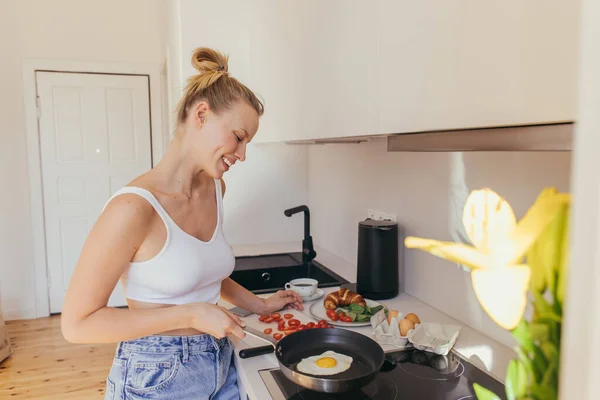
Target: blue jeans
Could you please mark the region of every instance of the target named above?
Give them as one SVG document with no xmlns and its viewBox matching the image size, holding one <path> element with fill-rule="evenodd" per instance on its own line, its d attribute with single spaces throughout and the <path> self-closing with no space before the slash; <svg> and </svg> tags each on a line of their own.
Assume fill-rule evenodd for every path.
<svg viewBox="0 0 600 400">
<path fill-rule="evenodd" d="M 116 354 L 106 384 L 106 400 L 134 400 L 143 399 L 180 400 L 185 399 L 196 400 L 239 400 L 240 396 L 237 380 L 237 374 L 233 360 L 233 346 L 228 338 L 216 339 L 210 335 L 205 334 L 190 336 L 165 336 L 155 335 L 122 342 L 117 345 Z"/>
</svg>

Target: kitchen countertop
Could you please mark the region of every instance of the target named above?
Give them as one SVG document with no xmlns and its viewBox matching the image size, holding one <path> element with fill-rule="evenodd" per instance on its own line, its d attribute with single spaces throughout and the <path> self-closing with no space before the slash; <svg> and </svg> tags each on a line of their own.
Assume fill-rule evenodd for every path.
<svg viewBox="0 0 600 400">
<path fill-rule="evenodd" d="M 454 348 L 456 352 L 504 383 L 504 378 L 509 361 L 517 355 L 513 350 L 456 320 L 436 309 L 407 294 L 403 293 L 392 299 L 378 301 L 390 309 L 396 309 L 405 313 L 414 312 L 423 321 L 457 325 L 462 328 Z M 233 337 L 232 341 L 235 347 L 236 359 L 240 388 L 252 400 L 267 400 L 272 399 L 258 372 L 259 370 L 278 367 L 278 363 L 274 353 L 241 360 L 237 355 L 241 349 L 265 345 L 266 342 L 248 335 L 242 340 Z M 316 246 L 317 255 L 316 260 L 339 275 L 351 282 L 356 282 L 356 267 L 350 263 Z M 266 254 L 284 252 L 299 251 L 300 243 L 289 244 L 262 245 L 250 246 L 233 246 L 235 256 Z M 302 322 L 314 321 L 308 310 L 311 303 L 307 303 L 303 312 L 295 310 L 289 312 L 294 314 Z M 248 324 L 262 331 L 267 325 L 258 321 L 258 316 L 252 315 L 243 319 Z M 353 328 L 352 330 L 369 336 L 372 330 L 370 326 Z M 385 351 L 395 349 L 395 347 L 388 345 L 381 345 Z M 333 287 L 324 289 L 326 294 L 339 288 Z M 228 308 L 232 306 L 222 300 L 220 304 Z M 277 328 L 274 323 L 267 326 Z M 269 297 L 268 293 L 260 297 Z M 316 301 L 324 301 L 322 297 Z"/>
</svg>

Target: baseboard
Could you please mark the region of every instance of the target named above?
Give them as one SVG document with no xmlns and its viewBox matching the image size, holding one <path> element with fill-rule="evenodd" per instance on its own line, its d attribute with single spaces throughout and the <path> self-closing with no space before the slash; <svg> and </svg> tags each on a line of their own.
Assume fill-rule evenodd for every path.
<svg viewBox="0 0 600 400">
<path fill-rule="evenodd" d="M 37 318 L 36 308 L 31 308 L 29 309 L 5 310 L 2 313 L 3 317 L 5 321 L 34 319 Z"/>
</svg>

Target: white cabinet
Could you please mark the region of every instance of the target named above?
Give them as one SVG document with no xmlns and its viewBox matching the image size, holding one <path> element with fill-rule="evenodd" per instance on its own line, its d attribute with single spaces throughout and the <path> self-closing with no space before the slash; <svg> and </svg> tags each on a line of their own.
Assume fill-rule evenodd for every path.
<svg viewBox="0 0 600 400">
<path fill-rule="evenodd" d="M 309 4 L 312 10 L 305 28 L 305 42 L 303 46 L 301 98 L 301 112 L 300 125 L 303 138 L 310 139 L 375 134 L 377 130 L 377 106 L 376 102 L 377 78 L 377 33 L 375 24 L 376 10 L 373 3 L 359 0 L 348 0 L 320 1 L 312 0 L 308 2 L 302 2 L 302 9 Z"/>
<path fill-rule="evenodd" d="M 194 72 L 189 65 L 188 52 L 199 45 L 213 46 L 231 54 L 231 72 L 265 101 L 265 110 L 255 142 L 278 142 L 398 133 L 573 121 L 575 117 L 578 46 L 578 8 L 576 3 L 560 0 L 510 0 L 496 1 L 466 0 L 433 0 L 422 2 L 400 0 L 327 0 L 282 1 L 278 0 L 228 0 L 221 2 L 180 0 L 182 72 L 183 78 Z"/>
<path fill-rule="evenodd" d="M 469 0 L 412 2 L 392 0 L 376 0 L 379 47 L 378 74 L 378 132 L 383 134 L 505 125 L 556 122 L 575 119 L 575 114 L 578 20 L 576 3 L 565 1 L 519 0 L 489 1 Z"/>
<path fill-rule="evenodd" d="M 308 0 L 300 2 L 263 1 L 253 2 L 250 31 L 250 71 L 249 86 L 265 100 L 265 114 L 261 119 L 257 142 L 300 140 L 376 133 L 376 64 L 377 54 L 375 20 L 375 7 L 366 2 L 358 0 L 346 1 L 342 0 L 328 1 Z"/>
<path fill-rule="evenodd" d="M 302 99 L 299 92 L 301 87 L 301 74 L 306 55 L 302 48 L 305 27 L 299 17 L 305 7 L 293 6 L 291 2 L 285 2 L 273 0 L 258 0 L 252 2 L 249 13 L 249 76 L 246 84 L 264 102 L 265 112 L 260 121 L 258 132 L 254 139 L 256 143 L 292 140 L 301 138 L 300 124 L 300 107 Z"/>
</svg>

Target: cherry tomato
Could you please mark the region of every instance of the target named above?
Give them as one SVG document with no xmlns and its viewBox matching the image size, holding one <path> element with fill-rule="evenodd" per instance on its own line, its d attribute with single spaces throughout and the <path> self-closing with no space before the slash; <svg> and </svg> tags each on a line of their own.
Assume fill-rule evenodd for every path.
<svg viewBox="0 0 600 400">
<path fill-rule="evenodd" d="M 348 316 L 347 317 L 344 313 L 344 315 L 340 315 L 340 319 L 344 322 L 352 322 L 352 318 Z"/>
<path fill-rule="evenodd" d="M 270 333 L 274 330 L 272 328 L 268 328 L 264 330 L 264 333 L 267 334 L 272 334 Z"/>
<path fill-rule="evenodd" d="M 289 328 L 284 331 L 284 332 L 286 336 L 293 333 L 297 331 L 297 327 L 292 327 L 294 328 Z"/>
<path fill-rule="evenodd" d="M 270 315 L 272 316 L 271 317 L 274 319 L 280 319 L 281 315 L 278 313 L 274 313 Z"/>
<path fill-rule="evenodd" d="M 282 321 L 282 318 L 280 317 L 276 317 L 278 318 L 273 318 L 273 320 L 277 322 Z"/>
<path fill-rule="evenodd" d="M 338 316 L 339 314 L 339 317 L 345 316 L 344 317 L 347 315 L 342 311 L 340 312 L 339 312 Z"/>
<path fill-rule="evenodd" d="M 286 328 L 286 327 L 282 325 L 278 325 L 278 326 L 277 330 L 281 332 L 283 332 Z"/>
<path fill-rule="evenodd" d="M 293 318 L 293 314 L 285 314 L 284 317 L 285 319 L 289 319 Z"/>
<path fill-rule="evenodd" d="M 338 321 L 340 317 L 338 315 L 334 310 L 328 310 L 326 313 L 329 318 L 333 321 Z"/>
<path fill-rule="evenodd" d="M 264 316 L 260 316 L 259 318 L 259 321 L 264 322 L 264 320 L 269 316 L 262 315 Z"/>
<path fill-rule="evenodd" d="M 273 336 L 275 340 L 280 340 L 283 336 L 283 334 L 281 333 L 275 333 Z"/>
<path fill-rule="evenodd" d="M 320 320 L 319 320 L 317 324 L 320 325 L 324 324 L 325 325 L 329 324 L 328 323 L 326 320 L 322 319 Z"/>
<path fill-rule="evenodd" d="M 308 325 L 302 324 L 300 324 L 297 329 L 299 330 L 303 330 L 310 329 L 306 326 Z"/>
<path fill-rule="evenodd" d="M 268 323 L 269 323 L 273 322 L 273 318 L 269 316 L 270 317 L 265 318 L 263 322 Z"/>
<path fill-rule="evenodd" d="M 308 328 L 312 328 L 315 327 L 316 324 L 315 323 L 311 321 L 312 322 L 309 322 L 306 324 Z"/>
<path fill-rule="evenodd" d="M 296 319 L 291 319 L 288 321 L 288 325 L 291 327 L 300 325 L 300 321 Z"/>
</svg>

